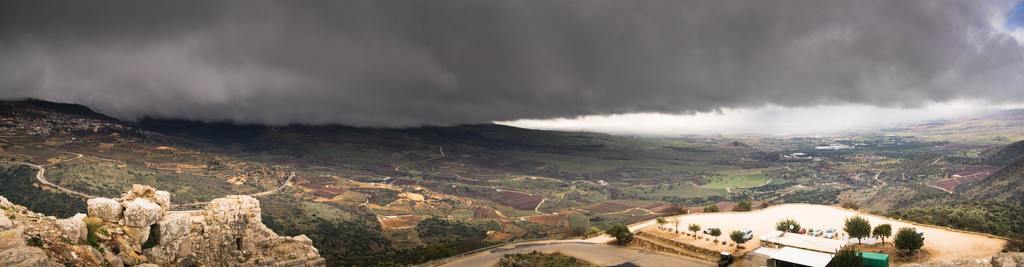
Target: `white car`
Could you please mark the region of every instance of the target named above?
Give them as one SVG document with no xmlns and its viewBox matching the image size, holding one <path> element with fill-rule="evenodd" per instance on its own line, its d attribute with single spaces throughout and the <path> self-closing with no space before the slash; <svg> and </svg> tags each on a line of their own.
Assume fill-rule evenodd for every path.
<svg viewBox="0 0 1024 267">
<path fill-rule="evenodd" d="M 822 230 L 820 229 L 812 229 L 807 232 L 807 233 L 812 236 L 817 236 L 822 235 Z"/>
<path fill-rule="evenodd" d="M 824 232 L 823 237 L 831 239 L 835 237 L 838 231 L 838 230 L 834 228 L 830 228 Z"/>
<path fill-rule="evenodd" d="M 744 240 L 751 240 L 753 236 L 753 232 L 751 229 L 747 228 L 740 231 L 744 233 Z"/>
<path fill-rule="evenodd" d="M 705 228 L 701 231 L 706 234 L 710 234 L 712 228 L 713 229 L 720 229 L 717 227 L 707 227 L 709 228 Z"/>
</svg>

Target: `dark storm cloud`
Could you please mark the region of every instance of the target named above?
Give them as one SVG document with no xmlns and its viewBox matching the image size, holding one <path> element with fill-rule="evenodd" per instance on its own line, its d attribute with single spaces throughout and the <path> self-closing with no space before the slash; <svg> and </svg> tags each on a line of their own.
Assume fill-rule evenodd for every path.
<svg viewBox="0 0 1024 267">
<path fill-rule="evenodd" d="M 881 106 L 914 106 L 929 102 L 976 97 L 996 102 L 1024 100 L 1024 46 L 997 23 L 1014 6 L 1011 2 L 937 1 L 496 1 L 212 1 L 48 1 L 0 2 L 0 98 L 30 97 L 86 104 L 108 114 L 128 119 L 145 116 L 269 123 L 337 123 L 366 126 L 474 123 L 502 120 L 636 112 L 684 113 L 760 105 L 805 106 L 857 103 Z"/>
</svg>

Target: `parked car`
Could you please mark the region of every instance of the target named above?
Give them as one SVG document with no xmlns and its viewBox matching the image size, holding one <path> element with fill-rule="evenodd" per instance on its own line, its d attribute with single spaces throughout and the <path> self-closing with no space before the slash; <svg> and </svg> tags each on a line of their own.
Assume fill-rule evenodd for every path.
<svg viewBox="0 0 1024 267">
<path fill-rule="evenodd" d="M 837 229 L 833 228 L 829 228 L 823 233 L 823 237 L 831 239 L 835 237 L 838 231 Z"/>
<path fill-rule="evenodd" d="M 823 231 L 820 229 L 812 229 L 808 231 L 808 234 L 812 236 L 817 236 L 822 235 Z"/>
<path fill-rule="evenodd" d="M 744 233 L 744 240 L 751 240 L 753 237 L 753 232 L 751 229 L 747 228 L 740 231 Z"/>
<path fill-rule="evenodd" d="M 808 230 L 806 229 L 808 228 L 799 228 L 801 229 L 797 232 L 800 234 L 806 234 Z"/>
<path fill-rule="evenodd" d="M 701 231 L 705 234 L 710 234 L 711 229 L 720 229 L 717 227 L 709 227 L 705 228 Z"/>
<path fill-rule="evenodd" d="M 920 230 L 917 230 L 916 233 L 923 238 L 924 238 L 924 232 Z"/>
</svg>

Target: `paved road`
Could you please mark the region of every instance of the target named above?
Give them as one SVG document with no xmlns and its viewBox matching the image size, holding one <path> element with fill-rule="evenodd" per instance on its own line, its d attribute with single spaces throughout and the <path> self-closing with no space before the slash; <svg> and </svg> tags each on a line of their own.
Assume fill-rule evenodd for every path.
<svg viewBox="0 0 1024 267">
<path fill-rule="evenodd" d="M 98 198 L 99 196 L 90 195 L 69 189 L 52 183 L 46 179 L 44 175 L 46 169 L 42 166 L 29 163 L 9 161 L 0 161 L 0 162 L 24 165 L 36 168 L 40 171 L 37 172 L 36 178 L 40 183 L 60 190 L 70 194 L 81 196 L 87 198 Z M 270 190 L 249 195 L 254 197 L 276 193 L 289 185 L 295 176 L 295 172 L 292 172 L 288 178 L 280 187 Z M 171 205 L 176 207 L 197 205 L 207 203 L 209 202 L 202 202 L 200 203 L 176 204 Z M 78 155 L 75 159 L 81 158 L 82 154 L 72 153 Z"/>
<path fill-rule="evenodd" d="M 24 165 L 33 167 L 39 170 L 36 177 L 40 182 L 44 184 L 58 189 L 68 193 L 80 196 L 87 198 L 96 198 L 97 196 L 90 195 L 68 189 L 52 183 L 45 179 L 44 172 L 45 174 L 45 170 L 42 166 L 34 164 L 20 162 L 6 161 L 2 162 Z"/>
<path fill-rule="evenodd" d="M 602 266 L 718 266 L 713 263 L 695 259 L 653 252 L 637 249 L 604 244 L 593 243 L 589 240 L 569 240 L 565 241 L 554 241 L 512 245 L 474 254 L 446 264 L 441 266 L 495 266 L 500 258 L 505 254 L 520 253 L 528 253 L 533 251 L 548 252 L 560 251 L 568 255 Z"/>
</svg>

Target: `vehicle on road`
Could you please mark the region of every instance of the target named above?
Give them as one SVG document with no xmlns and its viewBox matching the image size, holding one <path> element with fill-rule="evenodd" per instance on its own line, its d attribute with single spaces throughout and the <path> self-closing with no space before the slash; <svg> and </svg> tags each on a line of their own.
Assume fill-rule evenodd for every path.
<svg viewBox="0 0 1024 267">
<path fill-rule="evenodd" d="M 803 228 L 803 227 L 797 232 L 800 234 L 806 234 L 808 230 L 807 228 Z"/>
<path fill-rule="evenodd" d="M 836 228 L 829 228 L 823 233 L 823 237 L 831 239 L 835 237 L 838 231 Z"/>
<path fill-rule="evenodd" d="M 720 229 L 717 227 L 708 227 L 706 228 L 705 228 L 701 231 L 705 234 L 710 234 L 711 230 L 714 229 Z"/>
<path fill-rule="evenodd" d="M 752 229 L 747 228 L 740 231 L 744 233 L 744 240 L 751 240 L 753 237 L 753 233 Z"/>
</svg>

